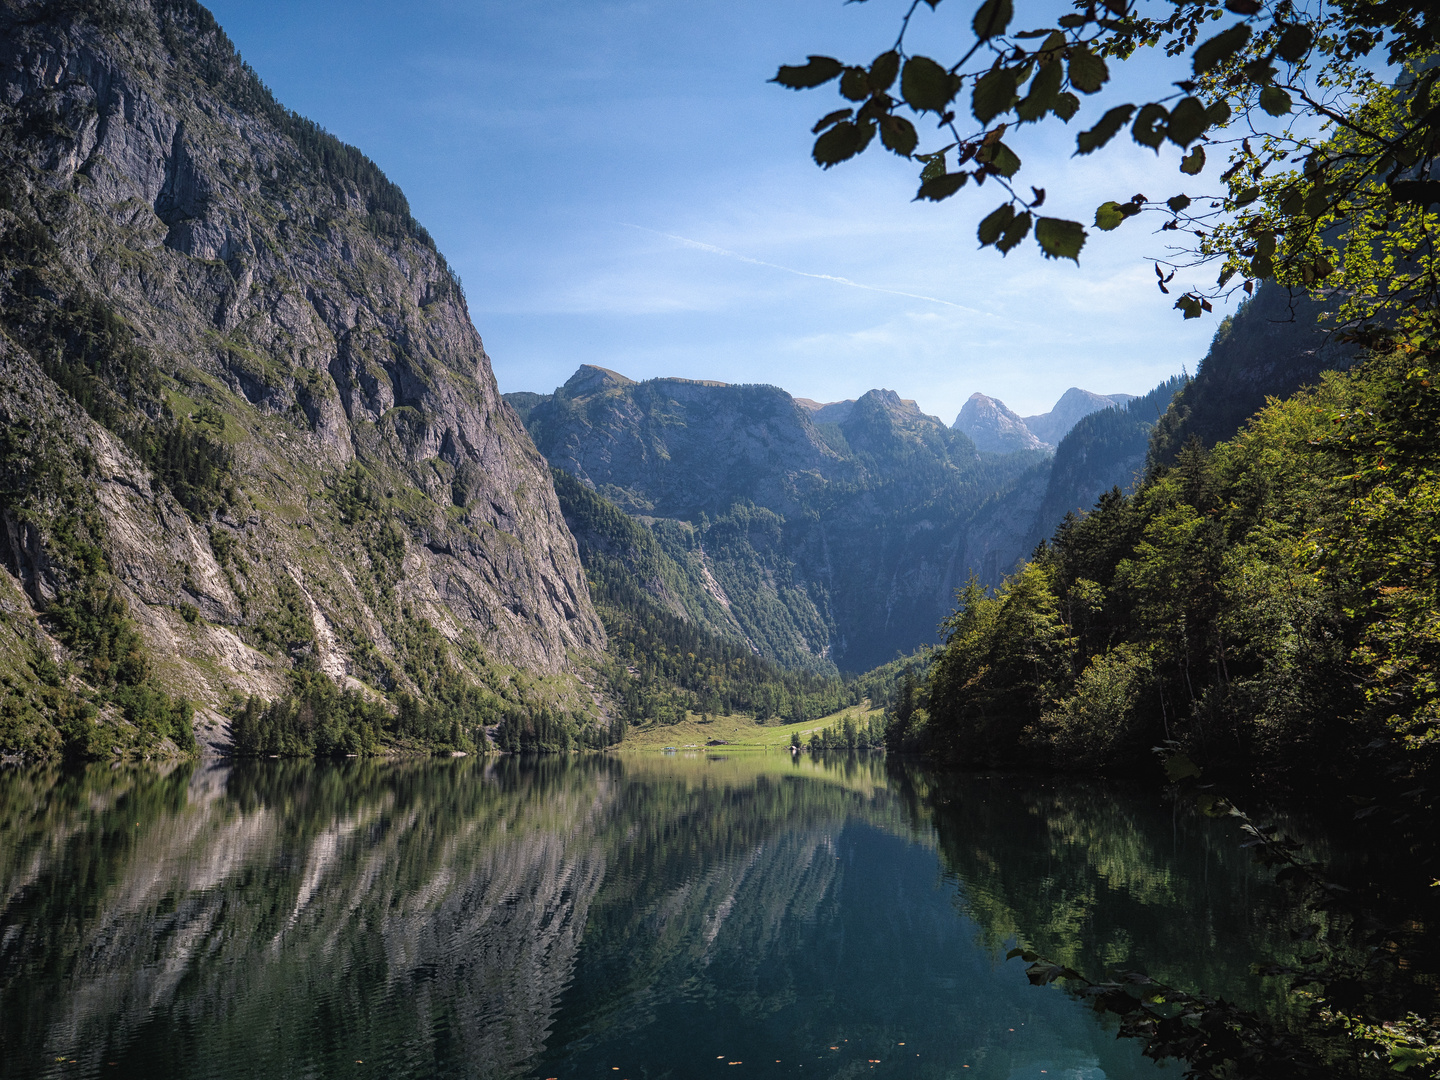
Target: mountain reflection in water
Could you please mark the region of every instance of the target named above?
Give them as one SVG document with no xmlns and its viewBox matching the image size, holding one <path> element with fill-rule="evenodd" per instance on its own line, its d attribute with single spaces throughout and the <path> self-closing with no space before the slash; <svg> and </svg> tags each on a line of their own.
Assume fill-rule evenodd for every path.
<svg viewBox="0 0 1440 1080">
<path fill-rule="evenodd" d="M 629 1080 L 716 1075 L 1041 1077 L 1078 1080 L 1165 1074 L 1062 990 L 1033 988 L 1005 951 L 1018 938 L 1089 972 L 1118 963 L 1264 1005 L 1247 971 L 1277 930 L 1270 889 L 1220 822 L 1177 817 L 1162 801 L 1022 779 L 940 774 L 865 756 L 818 762 L 781 755 L 626 757 L 188 765 L 164 771 L 116 768 L 10 770 L 0 774 L 0 1077 L 607 1077 Z"/>
</svg>

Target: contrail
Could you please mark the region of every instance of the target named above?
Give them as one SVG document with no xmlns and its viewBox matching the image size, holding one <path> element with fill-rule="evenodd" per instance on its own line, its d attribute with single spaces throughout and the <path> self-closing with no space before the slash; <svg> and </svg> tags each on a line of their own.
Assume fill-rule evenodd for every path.
<svg viewBox="0 0 1440 1080">
<path fill-rule="evenodd" d="M 620 223 L 629 227 L 669 239 L 696 249 L 731 258 L 750 264 L 778 270 L 797 276 L 831 282 L 863 290 L 915 299 L 943 305 L 977 314 L 983 314 L 968 307 L 938 298 L 863 284 L 843 277 L 802 271 L 757 259 L 713 245 L 629 223 Z"/>
</svg>

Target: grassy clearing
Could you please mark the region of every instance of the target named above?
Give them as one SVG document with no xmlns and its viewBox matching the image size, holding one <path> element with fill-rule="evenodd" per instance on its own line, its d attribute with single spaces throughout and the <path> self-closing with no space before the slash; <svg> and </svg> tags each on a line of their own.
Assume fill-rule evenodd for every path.
<svg viewBox="0 0 1440 1080">
<path fill-rule="evenodd" d="M 760 725 L 749 715 L 715 715 L 706 723 L 698 714 L 688 713 L 684 721 L 671 725 L 656 724 L 642 728 L 632 727 L 616 751 L 653 751 L 671 747 L 678 749 L 704 749 L 711 740 L 720 740 L 726 750 L 777 750 L 790 746 L 793 733 L 799 733 L 802 743 L 808 741 L 810 734 L 841 723 L 848 713 L 860 725 L 884 711 L 863 706 L 852 706 L 819 719 L 783 725 Z"/>
</svg>

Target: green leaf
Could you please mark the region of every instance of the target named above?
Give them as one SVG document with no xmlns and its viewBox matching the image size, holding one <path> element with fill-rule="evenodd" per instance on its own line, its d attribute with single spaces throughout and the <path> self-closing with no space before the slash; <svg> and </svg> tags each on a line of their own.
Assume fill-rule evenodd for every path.
<svg viewBox="0 0 1440 1080">
<path fill-rule="evenodd" d="M 1168 124 L 1168 114 L 1164 107 L 1156 103 L 1149 103 L 1141 108 L 1132 127 L 1132 136 L 1138 144 L 1152 148 L 1157 152 L 1165 137 Z"/>
<path fill-rule="evenodd" d="M 812 134 L 817 134 L 842 120 L 849 119 L 854 111 L 849 108 L 833 111 L 820 119 L 812 129 Z"/>
<path fill-rule="evenodd" d="M 971 175 L 967 172 L 943 173 L 937 177 L 925 178 L 914 200 L 924 199 L 937 202 L 949 197 L 962 188 Z"/>
<path fill-rule="evenodd" d="M 1288 114 L 1292 108 L 1292 99 L 1286 91 L 1274 85 L 1262 87 L 1259 98 L 1259 103 L 1264 111 L 1273 116 L 1280 116 Z"/>
<path fill-rule="evenodd" d="M 1177 783 L 1182 780 L 1201 777 L 1201 771 L 1189 757 L 1183 753 L 1175 753 L 1166 758 L 1164 767 L 1168 780 L 1172 783 Z M 1177 301 L 1176 307 L 1181 306 L 1181 301 Z"/>
<path fill-rule="evenodd" d="M 920 180 L 926 181 L 938 178 L 946 174 L 946 154 L 951 147 L 947 146 L 942 150 L 926 154 L 914 154 L 915 159 L 923 163 L 924 167 L 921 173 Z"/>
<path fill-rule="evenodd" d="M 1083 44 L 1072 47 L 1069 57 L 1069 78 L 1072 86 L 1083 93 L 1092 94 L 1098 92 L 1109 77 L 1108 68 L 1104 60 Z"/>
<path fill-rule="evenodd" d="M 882 54 L 873 61 L 869 73 L 869 82 L 873 92 L 884 92 L 893 84 L 899 72 L 900 62 L 900 57 L 897 51 L 892 50 Z"/>
<path fill-rule="evenodd" d="M 1303 204 L 1304 214 L 1313 219 L 1317 219 L 1324 215 L 1330 207 L 1331 197 L 1334 190 L 1331 186 L 1322 182 L 1316 184 L 1305 198 Z M 1392 185 L 1392 194 L 1396 185 Z M 1396 183 L 1403 184 L 1404 180 Z"/>
<path fill-rule="evenodd" d="M 813 148 L 812 155 L 816 163 L 827 169 L 862 152 L 872 139 L 875 132 L 875 124 L 859 124 L 846 121 L 838 124 L 818 138 Z"/>
<path fill-rule="evenodd" d="M 1100 205 L 1095 212 L 1094 226 L 1103 231 L 1112 231 L 1120 225 L 1127 216 L 1122 210 L 1118 202 L 1111 200 Z"/>
<path fill-rule="evenodd" d="M 1291 24 L 1284 27 L 1276 49 L 1277 56 L 1292 64 L 1300 60 L 1310 49 L 1314 39 L 1313 34 L 1309 27 L 1302 24 Z"/>
<path fill-rule="evenodd" d="M 985 0 L 974 17 L 973 28 L 978 39 L 985 40 L 1003 34 L 1013 17 L 1013 0 Z"/>
<path fill-rule="evenodd" d="M 1222 127 L 1227 124 L 1231 116 L 1231 109 L 1227 101 L 1221 99 L 1208 106 L 1206 112 L 1211 127 Z"/>
<path fill-rule="evenodd" d="M 1166 203 L 1171 211 L 1178 214 L 1186 209 L 1190 205 L 1192 200 L 1187 196 L 1183 194 L 1179 194 L 1168 199 Z"/>
<path fill-rule="evenodd" d="M 891 115 L 881 117 L 879 124 L 881 141 L 886 148 L 903 157 L 910 157 L 918 143 L 918 136 L 911 122 L 904 118 Z"/>
<path fill-rule="evenodd" d="M 960 83 L 958 77 L 954 76 L 932 59 L 922 56 L 915 56 L 906 61 L 901 76 L 901 93 L 905 101 L 918 111 L 943 112 L 958 91 Z"/>
<path fill-rule="evenodd" d="M 1250 62 L 1244 65 L 1242 69 L 1244 74 L 1249 80 L 1257 85 L 1265 85 L 1273 82 L 1276 72 L 1275 67 L 1266 60 L 1262 58 Z"/>
<path fill-rule="evenodd" d="M 1078 222 L 1055 218 L 1041 217 L 1035 223 L 1035 236 L 1047 258 L 1068 258 L 1078 263 L 1078 255 L 1086 240 L 1086 234 L 1082 225 Z"/>
<path fill-rule="evenodd" d="M 1200 45 L 1193 54 L 1193 70 L 1196 75 L 1202 75 L 1216 68 L 1244 47 L 1249 40 L 1251 33 L 1250 29 L 1245 23 L 1238 23 Z"/>
<path fill-rule="evenodd" d="M 1198 98 L 1190 96 L 1181 100 L 1171 111 L 1167 129 L 1167 136 L 1170 141 L 1183 148 L 1193 142 L 1208 129 L 1210 122 L 1205 106 Z"/>
<path fill-rule="evenodd" d="M 1226 0 L 1224 7 L 1233 13 L 1246 16 L 1253 15 L 1259 12 L 1262 6 L 1259 0 Z"/>
<path fill-rule="evenodd" d="M 1052 112 L 1063 121 L 1067 123 L 1078 112 L 1081 102 L 1074 94 L 1067 91 L 1059 94 L 1052 108 Z"/>
<path fill-rule="evenodd" d="M 1180 171 L 1187 175 L 1197 175 L 1203 170 L 1206 160 L 1204 148 L 1198 145 L 1182 159 L 1180 165 Z"/>
<path fill-rule="evenodd" d="M 1057 60 L 1041 65 L 1030 85 L 1029 93 L 1016 105 L 1016 113 L 1022 122 L 1034 122 L 1042 118 L 1053 106 L 1060 93 L 1063 77 L 1062 66 Z"/>
<path fill-rule="evenodd" d="M 1088 154 L 1108 143 L 1129 120 L 1135 109 L 1133 103 L 1115 107 L 1107 111 L 1096 126 L 1088 131 L 1082 132 L 1077 136 L 1077 154 Z"/>
<path fill-rule="evenodd" d="M 868 75 L 865 69 L 858 67 L 847 67 L 841 77 L 839 87 L 840 94 L 847 99 L 853 101 L 862 101 L 870 96 L 870 89 Z"/>
<path fill-rule="evenodd" d="M 800 66 L 781 66 L 776 76 L 772 81 L 793 89 L 812 88 L 823 84 L 840 75 L 844 67 L 839 61 L 829 57 L 812 55 L 808 57 L 807 65 Z"/>
<path fill-rule="evenodd" d="M 1014 207 L 1009 203 L 1001 205 L 982 220 L 977 231 L 979 242 L 982 247 L 994 244 L 1000 237 L 1015 215 Z"/>
<path fill-rule="evenodd" d="M 1071 969 L 1057 964 L 1041 962 L 1035 962 L 1026 971 L 1027 978 L 1032 985 L 1044 986 L 1060 978 L 1074 978 L 1078 975 Z"/>
<path fill-rule="evenodd" d="M 1023 240 L 1030 232 L 1032 217 L 1029 211 L 1024 211 L 1014 217 L 1006 227 L 1002 235 L 995 243 L 996 247 L 1002 254 L 1006 254 Z"/>
<path fill-rule="evenodd" d="M 1234 196 L 1234 206 L 1237 208 L 1242 207 L 1256 200 L 1260 194 L 1260 188 L 1257 186 L 1251 186 L 1242 190 Z"/>
<path fill-rule="evenodd" d="M 1201 317 L 1202 307 L 1200 299 L 1190 294 L 1185 294 L 1176 299 L 1174 308 L 1179 309 L 1183 312 L 1184 319 L 1188 320 Z"/>
<path fill-rule="evenodd" d="M 1009 110 L 1015 103 L 1017 96 L 1017 73 L 1013 68 L 997 67 L 988 72 L 978 80 L 972 95 L 972 110 L 977 120 L 983 124 L 988 124 L 997 116 Z"/>
<path fill-rule="evenodd" d="M 1113 201 L 1106 202 L 1097 208 L 1094 224 L 1103 231 L 1112 231 L 1125 219 L 1139 214 L 1143 208 L 1143 196 L 1138 196 L 1133 200 L 1124 204 Z"/>
<path fill-rule="evenodd" d="M 1305 211 L 1306 190 L 1299 183 L 1291 183 L 1282 189 L 1283 195 L 1280 201 L 1280 211 L 1287 216 L 1298 216 Z"/>
<path fill-rule="evenodd" d="M 997 140 L 987 145 L 976 155 L 976 160 L 989 165 L 998 173 L 1008 179 L 1018 171 L 1021 165 L 1021 159 L 1007 146 L 1002 142 Z"/>
</svg>

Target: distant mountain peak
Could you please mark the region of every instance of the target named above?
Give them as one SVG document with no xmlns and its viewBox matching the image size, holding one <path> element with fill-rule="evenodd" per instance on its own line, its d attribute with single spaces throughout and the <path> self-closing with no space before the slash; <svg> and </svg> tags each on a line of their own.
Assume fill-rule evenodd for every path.
<svg viewBox="0 0 1440 1080">
<path fill-rule="evenodd" d="M 808 398 L 794 398 L 794 402 L 810 414 L 813 423 L 845 424 L 853 414 L 857 405 L 862 402 L 868 407 L 879 407 L 887 411 L 921 417 L 925 416 L 915 400 L 902 398 L 892 390 L 877 388 L 869 391 L 858 399 L 853 399 L 824 403 Z"/>
<path fill-rule="evenodd" d="M 1028 428 L 1025 421 L 999 400 L 977 392 L 968 399 L 958 415 L 953 427 L 961 431 L 973 441 L 977 450 L 984 452 L 1009 452 L 1018 450 L 1051 448 Z"/>
<path fill-rule="evenodd" d="M 1048 413 L 1023 418 L 1026 427 L 1043 442 L 1056 446 L 1080 420 L 1094 412 L 1104 409 L 1123 405 L 1134 399 L 1135 395 L 1125 394 L 1102 395 L 1076 387 L 1070 387 Z"/>
<path fill-rule="evenodd" d="M 610 389 L 632 385 L 634 381 L 623 375 L 610 369 L 590 364 L 582 364 L 564 385 L 563 390 L 571 396 L 583 396 L 598 393 Z"/>
</svg>

